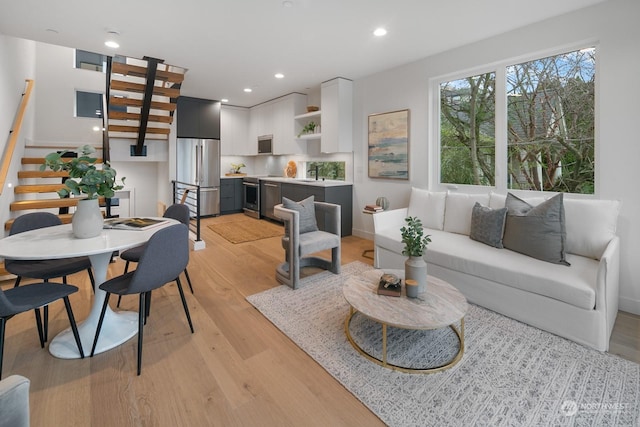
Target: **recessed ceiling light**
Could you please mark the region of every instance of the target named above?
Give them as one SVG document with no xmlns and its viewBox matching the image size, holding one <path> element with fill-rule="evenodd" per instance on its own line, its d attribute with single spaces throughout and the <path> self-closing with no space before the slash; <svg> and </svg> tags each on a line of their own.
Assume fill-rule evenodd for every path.
<svg viewBox="0 0 640 427">
<path fill-rule="evenodd" d="M 252 92 L 252 89 L 250 88 L 244 88 L 244 92 L 248 93 Z"/>
<path fill-rule="evenodd" d="M 221 102 L 226 103 L 230 102 L 229 101 L 227 98 L 223 98 L 222 97 Z"/>
<path fill-rule="evenodd" d="M 286 0 L 282 2 L 282 6 L 286 8 L 289 8 L 293 6 L 293 1 L 289 0 Z"/>
<path fill-rule="evenodd" d="M 379 27 L 381 28 L 377 28 L 373 33 L 374 35 L 379 37 L 383 36 L 387 34 L 387 30 L 385 28 Z"/>
<path fill-rule="evenodd" d="M 105 42 L 105 46 L 116 49 L 120 47 L 120 46 L 117 40 L 120 34 L 116 31 L 108 31 L 107 34 L 107 39 Z"/>
<path fill-rule="evenodd" d="M 100 131 L 100 127 L 98 126 L 93 126 L 92 130 L 96 132 Z"/>
<path fill-rule="evenodd" d="M 275 78 L 280 79 L 284 78 L 285 77 L 284 74 L 280 73 L 276 73 L 274 76 Z"/>
</svg>

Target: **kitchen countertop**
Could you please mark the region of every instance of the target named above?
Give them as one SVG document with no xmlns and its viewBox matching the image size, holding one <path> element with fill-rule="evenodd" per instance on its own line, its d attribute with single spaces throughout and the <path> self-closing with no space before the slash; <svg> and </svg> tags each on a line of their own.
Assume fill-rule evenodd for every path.
<svg viewBox="0 0 640 427">
<path fill-rule="evenodd" d="M 345 181 L 333 180 L 329 180 L 327 179 L 323 181 L 321 177 L 319 180 L 304 178 L 296 178 L 274 177 L 260 177 L 259 176 L 260 180 L 276 182 L 285 183 L 313 186 L 322 187 L 331 187 L 346 186 L 350 186 L 353 184 Z"/>
<path fill-rule="evenodd" d="M 321 177 L 318 181 L 312 178 L 297 178 L 275 177 L 265 176 L 247 175 L 248 177 L 259 178 L 260 180 L 284 183 L 288 183 L 295 184 L 315 186 L 322 187 L 326 187 L 349 186 L 353 184 L 351 182 L 336 180 L 331 180 L 327 179 L 323 181 Z M 221 179 L 242 179 L 242 176 L 221 176 Z"/>
</svg>

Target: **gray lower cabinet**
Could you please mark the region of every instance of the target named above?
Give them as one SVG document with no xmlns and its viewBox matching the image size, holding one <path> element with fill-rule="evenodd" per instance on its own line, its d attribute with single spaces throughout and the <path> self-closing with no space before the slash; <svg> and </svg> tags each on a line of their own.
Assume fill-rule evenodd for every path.
<svg viewBox="0 0 640 427">
<path fill-rule="evenodd" d="M 312 185 L 281 183 L 281 196 L 296 201 L 300 201 L 314 194 L 314 200 L 337 204 L 341 206 L 341 236 L 348 236 L 352 234 L 352 185 L 321 187 Z M 318 218 L 319 225 L 323 225 L 324 218 Z"/>
<path fill-rule="evenodd" d="M 221 215 L 242 212 L 243 205 L 242 178 L 225 178 L 220 180 L 220 210 Z"/>
</svg>

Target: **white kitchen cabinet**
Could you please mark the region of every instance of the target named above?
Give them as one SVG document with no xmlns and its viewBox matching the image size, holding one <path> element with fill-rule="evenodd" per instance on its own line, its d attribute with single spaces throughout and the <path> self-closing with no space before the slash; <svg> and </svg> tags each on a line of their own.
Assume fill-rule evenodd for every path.
<svg viewBox="0 0 640 427">
<path fill-rule="evenodd" d="M 296 126 L 293 117 L 304 111 L 306 106 L 306 95 L 296 93 L 292 93 L 274 101 L 272 112 L 273 116 L 274 136 L 273 150 L 274 154 L 306 154 L 306 144 L 297 139 Z"/>
<path fill-rule="evenodd" d="M 257 153 L 257 140 L 250 138 L 250 113 L 249 108 L 223 105 L 221 109 L 220 123 L 221 129 L 221 155 L 251 155 Z"/>
<path fill-rule="evenodd" d="M 352 81 L 342 78 L 336 78 L 325 82 L 321 86 L 321 105 L 322 113 L 321 136 L 321 152 L 329 153 L 344 152 L 353 152 L 352 131 L 352 112 L 353 96 Z"/>
</svg>

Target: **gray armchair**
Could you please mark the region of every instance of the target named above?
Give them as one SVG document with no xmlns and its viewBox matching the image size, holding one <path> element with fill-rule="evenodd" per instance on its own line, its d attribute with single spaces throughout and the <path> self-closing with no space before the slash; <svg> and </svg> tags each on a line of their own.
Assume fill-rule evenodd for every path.
<svg viewBox="0 0 640 427">
<path fill-rule="evenodd" d="M 322 268 L 336 274 L 340 274 L 341 256 L 341 206 L 324 202 L 314 202 L 316 219 L 319 230 L 300 233 L 300 214 L 297 210 L 284 208 L 283 204 L 275 205 L 274 210 L 275 216 L 283 220 L 285 225 L 285 235 L 282 239 L 282 244 L 285 251 L 285 262 L 278 265 L 276 269 L 276 279 L 280 282 L 296 289 L 300 281 L 300 268 L 310 266 Z M 331 248 L 331 260 L 308 255 Z"/>
</svg>

